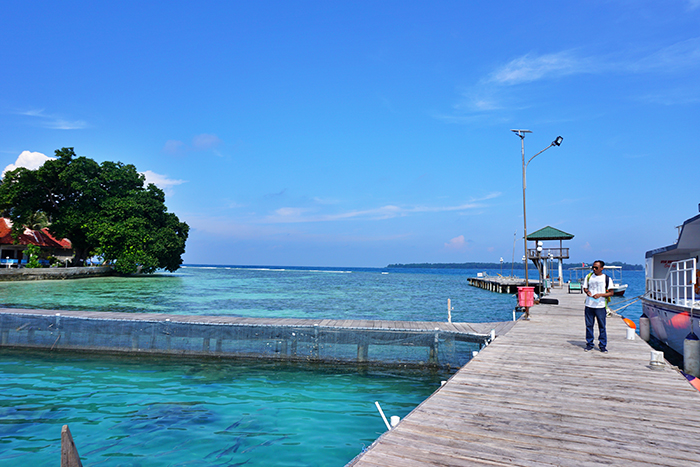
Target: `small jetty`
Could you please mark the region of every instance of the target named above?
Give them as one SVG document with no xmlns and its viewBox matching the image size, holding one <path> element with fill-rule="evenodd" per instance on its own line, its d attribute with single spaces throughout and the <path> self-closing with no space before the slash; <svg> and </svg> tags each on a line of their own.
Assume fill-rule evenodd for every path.
<svg viewBox="0 0 700 467">
<path fill-rule="evenodd" d="M 490 276 L 485 274 L 480 277 L 471 277 L 467 279 L 469 285 L 498 293 L 513 294 L 517 294 L 517 288 L 526 285 L 524 278 L 500 276 Z M 540 294 L 542 288 L 540 282 L 536 280 L 530 280 L 529 282 L 530 286 L 535 287 L 535 293 Z"/>
<path fill-rule="evenodd" d="M 481 348 L 513 327 L 516 322 L 468 323 L 372 320 L 301 319 L 293 318 L 249 318 L 233 316 L 216 316 L 86 311 L 58 311 L 0 308 L 0 347 L 120 353 L 257 358 L 297 361 L 315 361 L 378 364 L 401 364 L 422 366 L 459 367 L 471 358 L 473 350 Z"/>
<path fill-rule="evenodd" d="M 697 443 L 700 438 L 700 394 L 677 369 L 666 363 L 660 368 L 650 364 L 651 347 L 637 336 L 633 340 L 627 339 L 627 326 L 621 318 L 608 318 L 608 354 L 596 350 L 586 353 L 582 295 L 566 294 L 566 289 L 555 289 L 551 296 L 559 300 L 559 305 L 537 305 L 531 308 L 531 320 L 521 320 L 506 334 L 498 338 L 461 369 L 443 386 L 349 464 L 356 467 L 452 466 L 591 466 L 605 465 L 626 466 L 700 466 Z"/>
<path fill-rule="evenodd" d="M 68 267 L 46 268 L 31 268 L 21 267 L 23 268 L 5 266 L 0 269 L 0 281 L 17 281 L 40 280 L 58 280 L 75 279 L 92 277 L 109 276 L 114 274 L 113 268 L 106 266 Z"/>
</svg>

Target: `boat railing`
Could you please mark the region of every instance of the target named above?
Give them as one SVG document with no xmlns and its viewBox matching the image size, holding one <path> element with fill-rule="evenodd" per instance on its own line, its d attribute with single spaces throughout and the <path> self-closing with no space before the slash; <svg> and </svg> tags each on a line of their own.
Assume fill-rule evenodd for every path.
<svg viewBox="0 0 700 467">
<path fill-rule="evenodd" d="M 687 307 L 694 307 L 697 303 L 695 290 L 696 282 L 696 267 L 697 261 L 694 257 L 689 259 L 672 262 L 665 278 L 661 279 L 647 279 L 647 291 L 651 299 L 665 302 Z"/>
</svg>

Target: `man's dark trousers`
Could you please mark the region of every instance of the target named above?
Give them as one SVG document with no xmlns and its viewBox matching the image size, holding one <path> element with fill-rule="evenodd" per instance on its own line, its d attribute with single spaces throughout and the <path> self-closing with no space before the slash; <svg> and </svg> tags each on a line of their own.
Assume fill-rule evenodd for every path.
<svg viewBox="0 0 700 467">
<path fill-rule="evenodd" d="M 586 342 L 588 348 L 592 348 L 594 345 L 594 321 L 597 319 L 599 331 L 599 346 L 601 349 L 605 349 L 607 345 L 606 320 L 606 308 L 597 308 L 585 307 Z"/>
</svg>

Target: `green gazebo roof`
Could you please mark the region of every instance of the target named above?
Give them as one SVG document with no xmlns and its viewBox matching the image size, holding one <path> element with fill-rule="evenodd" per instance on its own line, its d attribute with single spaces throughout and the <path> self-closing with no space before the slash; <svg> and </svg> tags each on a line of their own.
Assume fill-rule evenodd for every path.
<svg viewBox="0 0 700 467">
<path fill-rule="evenodd" d="M 569 240 L 575 237 L 573 235 L 557 229 L 550 226 L 547 226 L 537 231 L 532 233 L 527 236 L 527 240 L 539 241 L 550 240 Z"/>
</svg>

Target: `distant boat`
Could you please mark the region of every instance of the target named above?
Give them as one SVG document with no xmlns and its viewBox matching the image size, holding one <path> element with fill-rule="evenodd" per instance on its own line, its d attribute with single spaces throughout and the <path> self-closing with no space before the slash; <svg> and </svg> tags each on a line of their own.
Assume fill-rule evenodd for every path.
<svg viewBox="0 0 700 467">
<path fill-rule="evenodd" d="M 608 270 L 611 271 L 611 278 L 614 284 L 609 288 L 613 291 L 615 296 L 623 296 L 626 291 L 628 287 L 628 284 L 621 284 L 622 276 L 622 266 L 604 266 L 604 270 Z"/>
<path fill-rule="evenodd" d="M 615 296 L 623 296 L 628 287 L 628 284 L 621 284 L 622 270 L 622 266 L 612 266 L 606 265 L 604 268 L 604 272 L 608 271 L 610 272 L 609 276 L 612 282 L 610 288 L 614 293 Z M 587 274 L 592 272 L 590 267 L 585 266 L 583 267 L 570 268 L 570 271 L 573 271 L 575 275 L 575 279 L 571 280 L 574 282 L 579 282 L 582 284 Z"/>
<path fill-rule="evenodd" d="M 700 214 L 685 221 L 674 244 L 646 252 L 645 264 L 645 293 L 642 298 L 643 313 L 650 319 L 651 333 L 658 339 L 680 354 L 683 354 L 684 341 L 687 335 L 692 332 L 699 334 L 700 316 L 700 272 L 697 268 L 700 254 Z"/>
</svg>

